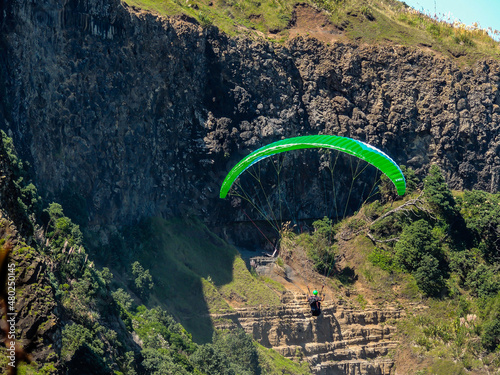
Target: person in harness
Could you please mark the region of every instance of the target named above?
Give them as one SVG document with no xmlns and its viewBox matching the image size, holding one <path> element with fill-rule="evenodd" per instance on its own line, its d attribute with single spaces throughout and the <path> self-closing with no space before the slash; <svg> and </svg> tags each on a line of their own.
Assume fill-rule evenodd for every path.
<svg viewBox="0 0 500 375">
<path fill-rule="evenodd" d="M 321 313 L 321 303 L 324 299 L 324 296 L 320 296 L 320 294 L 317 290 L 313 290 L 312 296 L 308 287 L 309 296 L 308 294 L 307 300 L 311 308 L 311 312 L 312 316 L 319 316 Z"/>
</svg>

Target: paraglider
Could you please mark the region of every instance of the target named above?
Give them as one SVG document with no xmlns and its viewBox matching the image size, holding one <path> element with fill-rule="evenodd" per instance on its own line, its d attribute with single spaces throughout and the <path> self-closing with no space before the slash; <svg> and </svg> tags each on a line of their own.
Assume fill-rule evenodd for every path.
<svg viewBox="0 0 500 375">
<path fill-rule="evenodd" d="M 323 286 L 320 293 L 316 290 L 317 289 L 313 290 L 312 295 L 311 294 L 308 286 L 308 293 L 307 302 L 309 303 L 311 310 L 311 315 L 313 316 L 317 316 L 321 315 L 321 303 L 324 299 L 324 296 L 321 296 L 322 290 L 323 292 L 324 284 Z"/>
<path fill-rule="evenodd" d="M 294 150 L 316 148 L 326 148 L 340 151 L 351 155 L 363 160 L 377 168 L 389 178 L 393 183 L 399 196 L 404 195 L 406 190 L 406 184 L 404 176 L 398 165 L 386 154 L 382 151 L 364 142 L 345 137 L 330 135 L 312 135 L 310 136 L 303 136 L 284 139 L 262 147 L 245 157 L 233 167 L 224 180 L 220 190 L 220 198 L 225 198 L 230 190 L 235 180 L 246 170 L 253 165 L 266 158 L 276 154 Z"/>
<path fill-rule="evenodd" d="M 284 163 L 280 165 L 279 159 L 275 168 L 278 178 L 277 184 L 271 185 L 276 199 L 270 199 L 266 193 L 261 179 L 260 166 L 261 161 L 272 156 L 294 150 L 313 149 L 329 149 L 335 151 L 337 156 L 346 154 L 359 162 L 363 161 L 379 170 L 393 183 L 397 193 L 400 197 L 406 193 L 406 182 L 403 173 L 398 165 L 385 153 L 379 149 L 364 142 L 350 138 L 332 135 L 311 135 L 283 139 L 257 149 L 238 162 L 227 174 L 220 189 L 220 198 L 224 199 L 231 192 L 232 196 L 247 200 L 254 208 L 268 223 L 280 237 L 288 223 L 283 224 L 281 202 L 285 204 L 289 213 L 293 212 L 286 200 L 287 194 L 281 194 L 283 188 L 286 192 L 286 183 L 280 183 L 280 174 Z M 322 293 L 315 289 L 311 295 L 308 286 L 307 302 L 311 310 L 311 315 L 317 317 L 321 315 L 321 304 L 324 300 Z M 255 179 L 263 194 L 256 190 L 252 196 L 246 192 L 239 178 L 242 174 L 255 165 L 248 173 Z M 359 176 L 358 167 L 354 169 L 351 164 L 352 181 L 349 191 L 343 196 L 348 198 L 344 211 L 344 218 L 347 211 L 349 200 L 355 179 Z M 245 211 L 243 211 L 248 218 L 259 230 L 275 250 L 272 256 L 276 253 L 276 244 L 272 243 Z M 333 180 L 334 168 L 325 167 L 330 169 L 332 178 L 333 198 L 335 199 L 335 188 Z M 333 266 L 332 260 L 330 267 L 324 271 L 329 274 Z M 280 215 L 274 215 L 275 206 Z M 306 185 L 308 180 L 300 178 Z M 293 186 L 294 175 L 292 179 L 292 192 L 294 191 Z M 369 193 L 369 199 L 375 183 Z M 293 168 L 291 173 L 297 173 Z M 266 204 L 269 209 L 264 209 Z M 232 189 L 234 183 L 236 188 Z M 253 173 L 257 169 L 257 173 Z M 335 203 L 335 211 L 337 207 Z"/>
</svg>

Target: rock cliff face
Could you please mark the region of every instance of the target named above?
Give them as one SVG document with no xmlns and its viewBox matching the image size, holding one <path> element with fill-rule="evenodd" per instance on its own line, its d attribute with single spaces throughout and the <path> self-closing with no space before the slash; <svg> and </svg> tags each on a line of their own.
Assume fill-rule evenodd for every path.
<svg viewBox="0 0 500 375">
<path fill-rule="evenodd" d="M 404 311 L 394 308 L 368 309 L 361 311 L 327 301 L 324 303 L 322 315 L 317 318 L 311 317 L 303 296 L 288 292 L 284 297 L 281 309 L 238 308 L 233 314 L 217 315 L 217 319 L 234 322 L 222 324 L 220 328 L 232 328 L 240 326 L 264 346 L 273 348 L 285 357 L 308 360 L 314 374 L 372 374 L 389 375 L 394 368 L 394 362 L 388 354 L 391 349 L 396 349 L 397 343 L 393 337 L 395 330 L 394 323 L 404 315 Z"/>
<path fill-rule="evenodd" d="M 22 156 L 32 162 L 37 184 L 44 194 L 62 201 L 80 221 L 94 226 L 130 223 L 144 216 L 195 212 L 211 222 L 238 219 L 228 202 L 217 199 L 220 183 L 231 166 L 241 157 L 257 147 L 287 136 L 324 133 L 348 136 L 369 142 L 387 152 L 399 163 L 409 165 L 422 174 L 430 163 L 439 163 L 452 188 L 477 188 L 497 192 L 499 185 L 500 64 L 496 61 L 483 61 L 472 67 L 460 68 L 452 62 L 418 50 L 397 46 L 326 45 L 313 39 L 295 38 L 283 46 L 246 38 L 227 38 L 214 28 L 204 29 L 186 19 L 165 19 L 130 8 L 116 0 L 14 0 L 0 3 L 0 126 L 13 137 Z M 312 186 L 320 185 L 314 172 L 306 177 Z M 323 216 L 313 207 L 308 216 Z"/>
</svg>

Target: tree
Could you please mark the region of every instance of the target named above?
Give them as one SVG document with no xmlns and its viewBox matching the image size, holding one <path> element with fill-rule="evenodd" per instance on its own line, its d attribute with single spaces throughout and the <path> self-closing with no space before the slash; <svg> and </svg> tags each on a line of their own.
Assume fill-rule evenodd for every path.
<svg viewBox="0 0 500 375">
<path fill-rule="evenodd" d="M 104 344 L 99 338 L 95 337 L 95 334 L 85 327 L 79 324 L 71 324 L 65 326 L 62 331 L 62 343 L 61 356 L 64 361 L 69 361 L 77 349 L 83 345 L 85 345 L 100 358 L 104 355 Z"/>
<path fill-rule="evenodd" d="M 251 375 L 260 374 L 261 371 L 259 363 L 257 350 L 250 336 L 246 334 L 243 329 L 238 329 L 234 331 L 226 333 L 218 333 L 214 334 L 214 346 L 220 350 L 223 353 L 230 363 L 230 365 L 236 374 L 241 375 Z"/>
<path fill-rule="evenodd" d="M 492 263 L 500 261 L 500 194 L 492 194 L 482 191 L 466 191 L 460 201 L 461 211 L 467 227 L 470 232 L 470 237 L 474 238 L 475 244 L 482 253 L 488 262 Z"/>
<path fill-rule="evenodd" d="M 500 279 L 499 275 L 495 272 L 493 268 L 483 263 L 479 263 L 473 271 L 469 272 L 466 278 L 465 284 L 471 291 L 473 295 L 484 298 L 490 296 L 497 294 L 500 290 Z"/>
<path fill-rule="evenodd" d="M 421 261 L 419 266 L 413 274 L 415 278 L 417 285 L 426 295 L 431 296 L 438 296 L 444 286 L 444 280 L 443 275 L 439 267 L 439 262 L 436 258 L 431 255 L 424 255 Z"/>
<path fill-rule="evenodd" d="M 149 272 L 149 270 L 145 270 L 138 261 L 137 261 L 132 264 L 132 273 L 135 279 L 134 280 L 133 289 L 138 293 L 140 297 L 146 299 L 149 297 L 151 289 L 155 286 L 153 282 L 152 277 Z"/>
<path fill-rule="evenodd" d="M 236 375 L 233 369 L 232 369 L 226 356 L 221 350 L 212 344 L 208 343 L 200 346 L 190 357 L 191 363 L 197 368 L 207 374 L 214 375 Z"/>
<path fill-rule="evenodd" d="M 182 375 L 188 375 L 190 372 L 185 368 L 181 364 L 175 363 L 168 350 L 156 350 L 151 348 L 147 348 L 141 351 L 144 358 L 142 364 L 148 374 L 155 375 L 171 374 Z"/>
<path fill-rule="evenodd" d="M 133 300 L 130 295 L 121 288 L 120 288 L 114 292 L 112 292 L 112 296 L 116 302 L 122 305 L 127 311 L 131 310 L 133 304 Z"/>
<path fill-rule="evenodd" d="M 417 190 L 418 186 L 421 182 L 419 179 L 416 175 L 415 170 L 410 167 L 406 167 L 405 165 L 401 165 L 401 169 L 405 177 L 406 183 L 406 194 L 412 193 L 413 191 Z"/>
<path fill-rule="evenodd" d="M 314 264 L 315 269 L 320 273 L 325 274 L 333 267 L 335 259 L 336 246 L 334 243 L 335 231 L 332 220 L 325 217 L 312 223 L 315 229 L 314 233 L 309 238 L 309 246 L 307 246 L 307 254 Z"/>
<path fill-rule="evenodd" d="M 405 270 L 409 272 L 414 272 L 419 267 L 424 255 L 430 255 L 434 257 L 440 257 L 441 249 L 439 243 L 433 239 L 431 227 L 426 220 L 421 219 L 404 228 L 399 240 L 394 248 L 396 252 L 395 257 L 396 262 Z"/>
<path fill-rule="evenodd" d="M 430 169 L 428 174 L 424 180 L 424 196 L 427 200 L 427 201 L 435 211 L 442 215 L 446 218 L 450 218 L 456 215 L 457 213 L 455 200 L 439 168 L 436 164 L 433 164 Z"/>
<path fill-rule="evenodd" d="M 500 315 L 497 315 L 495 318 L 485 323 L 483 327 L 483 333 L 481 337 L 481 341 L 482 345 L 488 349 L 488 350 L 493 351 L 498 348 L 500 348 Z"/>
</svg>

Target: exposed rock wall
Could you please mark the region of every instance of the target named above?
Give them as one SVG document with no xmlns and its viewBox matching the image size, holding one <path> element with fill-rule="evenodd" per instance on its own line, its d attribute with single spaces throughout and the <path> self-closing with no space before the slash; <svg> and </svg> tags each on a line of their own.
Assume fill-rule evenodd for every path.
<svg viewBox="0 0 500 375">
<path fill-rule="evenodd" d="M 219 321 L 226 321 L 220 328 L 232 328 L 240 326 L 264 346 L 272 348 L 287 358 L 302 358 L 308 361 L 315 374 L 372 374 L 389 375 L 394 368 L 394 361 L 388 356 L 390 349 L 395 349 L 398 343 L 394 338 L 396 321 L 404 316 L 404 311 L 393 308 L 368 309 L 360 311 L 330 302 L 324 302 L 322 315 L 318 317 L 311 317 L 307 304 L 303 301 L 303 295 L 294 296 L 289 292 L 284 300 L 281 309 L 238 308 L 235 313 L 216 316 Z"/>
<path fill-rule="evenodd" d="M 246 219 L 217 198 L 223 176 L 239 158 L 257 147 L 287 136 L 324 133 L 348 136 L 367 141 L 389 153 L 399 163 L 409 165 L 422 174 L 434 161 L 441 166 L 452 188 L 476 188 L 499 191 L 500 99 L 498 88 L 500 66 L 497 61 L 483 61 L 470 68 L 459 68 L 453 62 L 413 49 L 396 46 L 325 45 L 312 39 L 296 38 L 284 46 L 242 38 L 228 38 L 213 28 L 205 30 L 187 20 L 165 19 L 128 8 L 116 0 L 13 0 L 1 2 L 0 23 L 0 127 L 7 130 L 24 156 L 33 162 L 37 183 L 44 194 L 69 203 L 74 216 L 93 226 L 130 223 L 146 215 L 196 212 L 210 221 Z M 315 171 L 306 170 L 300 179 L 310 182 L 303 188 L 312 194 L 305 216 L 322 217 L 321 204 L 313 205 L 317 190 L 309 187 L 322 186 Z"/>
</svg>

